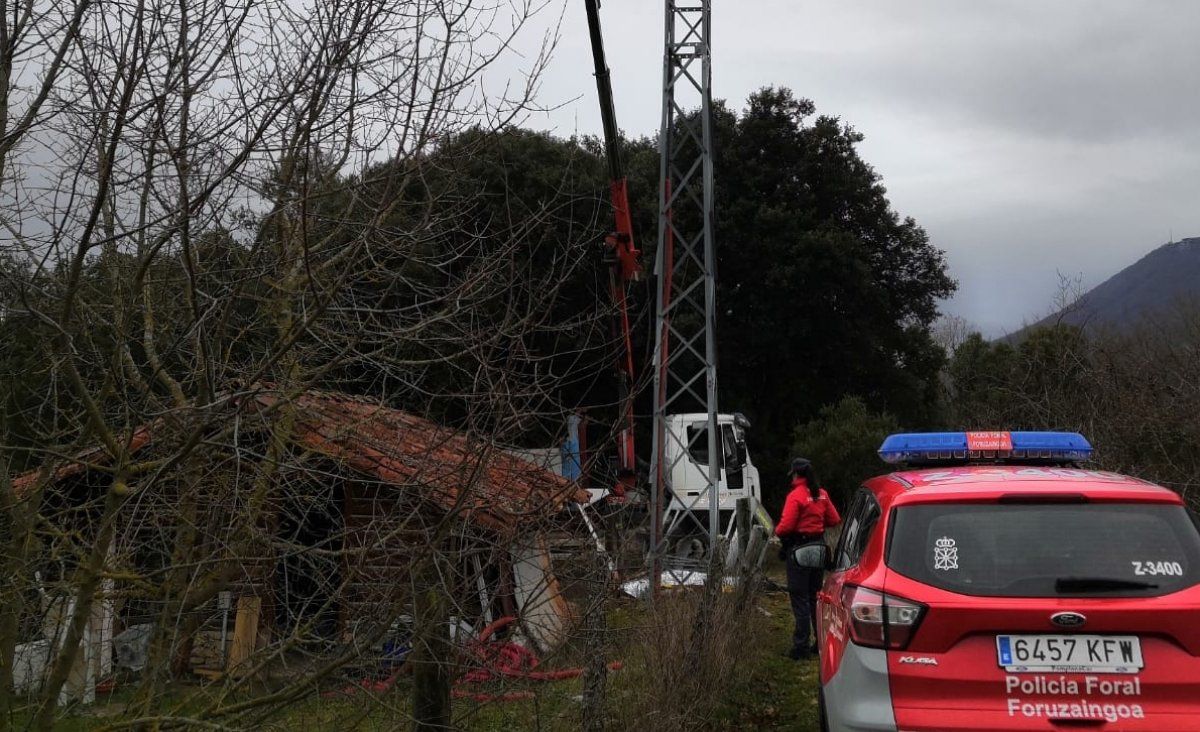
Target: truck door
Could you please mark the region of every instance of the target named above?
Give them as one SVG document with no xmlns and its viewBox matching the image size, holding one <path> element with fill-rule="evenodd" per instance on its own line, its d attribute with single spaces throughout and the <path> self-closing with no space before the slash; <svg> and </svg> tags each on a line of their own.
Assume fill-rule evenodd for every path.
<svg viewBox="0 0 1200 732">
<path fill-rule="evenodd" d="M 743 491 L 745 487 L 744 469 L 746 461 L 746 455 L 744 447 L 739 448 L 739 442 L 732 424 L 723 424 L 718 426 L 720 438 L 718 442 L 720 446 L 718 488 L 722 493 L 732 491 Z M 702 471 L 708 467 L 708 456 L 707 423 L 698 422 L 688 426 L 687 433 L 690 457 Z M 698 486 L 690 488 L 693 492 L 688 495 L 699 495 L 703 486 L 704 476 L 700 476 Z"/>
<path fill-rule="evenodd" d="M 736 437 L 733 425 L 729 424 L 720 425 L 721 442 L 723 447 L 724 459 L 723 463 L 724 473 L 724 487 L 729 491 L 743 491 L 745 486 L 744 473 L 745 462 L 744 443 L 740 443 L 744 446 L 739 450 L 739 444 Z"/>
</svg>

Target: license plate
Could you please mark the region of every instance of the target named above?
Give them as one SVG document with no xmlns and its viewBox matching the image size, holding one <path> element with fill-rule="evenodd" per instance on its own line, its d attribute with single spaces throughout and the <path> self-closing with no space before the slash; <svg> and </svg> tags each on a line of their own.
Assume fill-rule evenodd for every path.
<svg viewBox="0 0 1200 732">
<path fill-rule="evenodd" d="M 997 635 L 996 640 L 999 665 L 1010 672 L 1082 672 L 1105 673 L 1135 673 L 1144 667 L 1139 638 L 1134 636 L 1064 635 Z"/>
</svg>

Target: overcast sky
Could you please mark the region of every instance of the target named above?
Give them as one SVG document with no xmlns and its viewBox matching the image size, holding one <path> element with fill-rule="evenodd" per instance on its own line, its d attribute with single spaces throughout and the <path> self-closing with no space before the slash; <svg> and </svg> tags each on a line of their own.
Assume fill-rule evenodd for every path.
<svg viewBox="0 0 1200 732">
<path fill-rule="evenodd" d="M 781 0 L 714 0 L 714 94 L 739 109 L 750 91 L 768 84 L 788 86 L 817 103 L 818 112 L 839 116 L 867 135 L 860 154 L 880 172 L 896 211 L 916 218 L 945 252 L 961 291 L 946 307 L 994 336 L 1048 313 L 1062 272 L 1092 287 L 1167 240 L 1200 234 L 1200 0 L 1106 1 L 1091 0 L 867 0 L 828 2 Z M 653 133 L 660 124 L 663 8 L 658 0 L 603 0 L 602 11 L 620 126 L 632 134 Z M 528 119 L 528 126 L 563 134 L 599 132 L 583 0 L 566 0 L 559 47 L 541 88 L 541 102 L 563 107 Z"/>
</svg>

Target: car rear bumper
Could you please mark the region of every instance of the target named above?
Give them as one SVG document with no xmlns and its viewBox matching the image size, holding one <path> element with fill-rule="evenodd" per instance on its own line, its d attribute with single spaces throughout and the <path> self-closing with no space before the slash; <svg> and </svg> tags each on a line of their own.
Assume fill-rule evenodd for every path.
<svg viewBox="0 0 1200 732">
<path fill-rule="evenodd" d="M 893 712 L 888 675 L 887 651 L 880 649 L 866 648 L 853 643 L 847 643 L 837 671 L 824 686 L 824 695 L 830 732 L 893 732 L 897 729 Z"/>
<path fill-rule="evenodd" d="M 1144 718 L 1120 718 L 1115 713 L 1109 718 L 1100 717 L 1087 720 L 1066 718 L 1057 720 L 1044 717 L 1027 717 L 1020 714 L 1012 715 L 992 709 L 984 710 L 921 708 L 898 708 L 896 714 L 900 721 L 900 729 L 906 732 L 1011 732 L 1023 730 L 1069 731 L 1074 730 L 1141 730 L 1159 732 L 1194 732 L 1198 727 L 1197 714 L 1166 714 L 1147 712 Z"/>
</svg>

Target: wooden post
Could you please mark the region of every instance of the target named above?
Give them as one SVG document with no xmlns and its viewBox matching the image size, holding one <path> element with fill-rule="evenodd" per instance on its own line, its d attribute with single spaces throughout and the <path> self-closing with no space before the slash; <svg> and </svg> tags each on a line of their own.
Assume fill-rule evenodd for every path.
<svg viewBox="0 0 1200 732">
<path fill-rule="evenodd" d="M 767 540 L 765 530 L 760 526 L 754 526 L 751 530 L 739 568 L 739 583 L 737 601 L 738 607 L 743 608 L 747 606 L 757 587 L 760 576 L 760 571 Z"/>
<path fill-rule="evenodd" d="M 605 553 L 597 552 L 593 555 L 590 576 L 593 591 L 587 599 L 582 629 L 585 634 L 585 647 L 586 657 L 582 682 L 582 729 L 586 732 L 604 732 L 607 726 L 606 712 L 607 682 L 607 644 L 608 633 L 606 611 L 611 575 Z"/>
<path fill-rule="evenodd" d="M 752 520 L 750 502 L 750 498 L 738 498 L 735 505 L 735 519 L 737 550 L 737 556 L 738 562 L 744 565 L 746 560 Z"/>
<path fill-rule="evenodd" d="M 85 705 L 95 702 L 95 689 L 94 660 L 93 655 L 95 648 L 92 636 L 92 625 L 90 619 L 84 627 L 78 650 L 69 669 L 67 677 L 59 692 L 58 705 L 63 706 L 76 699 Z M 66 620 L 74 615 L 77 599 L 72 597 L 66 607 L 60 627 L 62 631 L 59 635 L 60 654 L 66 638 Z"/>
<path fill-rule="evenodd" d="M 736 519 L 737 539 L 740 553 L 744 556 L 749 540 L 751 522 L 751 518 L 750 498 L 739 498 L 736 502 Z"/>
<path fill-rule="evenodd" d="M 451 729 L 451 692 L 453 653 L 450 637 L 444 592 L 437 578 L 436 557 L 429 560 L 431 568 L 423 573 L 425 580 L 414 594 L 415 636 L 409 660 L 413 675 L 412 702 L 414 732 L 431 732 Z"/>
<path fill-rule="evenodd" d="M 746 575 L 752 575 L 760 569 L 766 548 L 767 540 L 766 533 L 761 526 L 755 526 L 752 531 L 746 548 L 744 571 Z"/>
<path fill-rule="evenodd" d="M 262 602 L 261 598 L 254 596 L 242 596 L 237 598 L 237 608 L 232 643 L 229 653 L 226 671 L 236 673 L 239 666 L 252 656 L 257 642 L 258 628 Z"/>
</svg>

